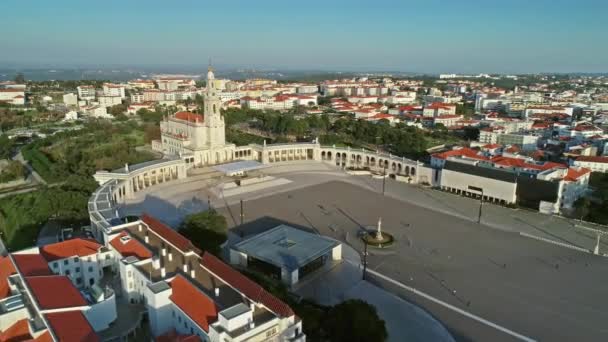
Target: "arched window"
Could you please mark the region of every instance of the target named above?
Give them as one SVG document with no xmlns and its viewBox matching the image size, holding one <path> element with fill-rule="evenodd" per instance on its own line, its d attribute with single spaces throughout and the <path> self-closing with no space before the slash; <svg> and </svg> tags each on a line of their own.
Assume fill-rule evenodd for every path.
<svg viewBox="0 0 608 342">
<path fill-rule="evenodd" d="M 213 104 L 213 113 L 216 113 L 216 106 L 217 105 Z"/>
</svg>

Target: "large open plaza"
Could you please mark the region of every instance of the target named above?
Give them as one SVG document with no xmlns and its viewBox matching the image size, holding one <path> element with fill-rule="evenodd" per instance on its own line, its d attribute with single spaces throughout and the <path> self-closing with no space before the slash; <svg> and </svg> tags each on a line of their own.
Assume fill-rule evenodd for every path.
<svg viewBox="0 0 608 342">
<path fill-rule="evenodd" d="M 244 188 L 241 194 L 226 197 L 214 190 L 225 178 L 195 180 L 196 176 L 141 192 L 124 207 L 125 212 L 136 214 L 151 209 L 164 220 L 175 225 L 187 214 L 206 208 L 208 202 L 226 216 L 231 227 L 240 226 L 240 200 L 244 200 L 243 221 L 248 229 L 267 229 L 277 222 L 285 222 L 297 227 L 304 227 L 346 243 L 361 253 L 364 248 L 358 237 L 363 228 L 374 226 L 382 216 L 382 230 L 395 235 L 396 243 L 387 249 L 369 249 L 368 268 L 372 271 L 418 290 L 517 334 L 535 340 L 601 340 L 608 335 L 602 323 L 607 317 L 602 302 L 607 292 L 599 285 L 608 280 L 606 258 L 557 244 L 562 243 L 593 246 L 594 238 L 568 227 L 571 223 L 563 219 L 530 212 L 485 205 L 481 226 L 476 221 L 478 201 L 386 179 L 385 192 L 382 196 L 382 181 L 368 176 L 351 176 L 329 164 L 300 162 L 275 166 L 264 171 L 267 175 L 291 180 L 288 184 L 269 187 Z M 492 326 L 420 296 L 371 273 L 367 279 L 425 309 L 443 323 L 458 340 L 511 340 L 515 337 Z M 523 236 L 521 232 L 552 240 L 555 244 Z"/>
</svg>

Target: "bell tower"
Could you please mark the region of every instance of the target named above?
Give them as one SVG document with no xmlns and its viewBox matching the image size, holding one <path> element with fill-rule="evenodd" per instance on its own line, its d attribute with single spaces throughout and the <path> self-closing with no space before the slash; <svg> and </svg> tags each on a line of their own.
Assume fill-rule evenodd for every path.
<svg viewBox="0 0 608 342">
<path fill-rule="evenodd" d="M 220 89 L 217 89 L 213 70 L 210 63 L 208 68 L 206 92 L 204 98 L 204 116 L 205 124 L 208 128 L 208 144 L 211 146 L 225 146 L 225 125 L 223 116 L 220 113 L 221 101 L 217 93 Z"/>
</svg>

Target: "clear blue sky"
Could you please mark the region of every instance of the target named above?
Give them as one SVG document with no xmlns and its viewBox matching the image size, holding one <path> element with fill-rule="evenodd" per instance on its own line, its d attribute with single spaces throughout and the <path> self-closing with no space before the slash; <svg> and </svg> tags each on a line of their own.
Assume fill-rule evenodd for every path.
<svg viewBox="0 0 608 342">
<path fill-rule="evenodd" d="M 209 56 L 218 64 L 236 66 L 305 69 L 371 70 L 393 70 L 427 72 L 608 72 L 608 0 L 460 0 L 343 1 L 333 0 L 282 1 L 244 0 L 207 1 L 201 0 L 107 0 L 103 1 L 61 0 L 1 0 L 0 6 L 0 66 L 9 63 L 39 64 L 64 66 L 77 65 L 205 65 Z"/>
</svg>

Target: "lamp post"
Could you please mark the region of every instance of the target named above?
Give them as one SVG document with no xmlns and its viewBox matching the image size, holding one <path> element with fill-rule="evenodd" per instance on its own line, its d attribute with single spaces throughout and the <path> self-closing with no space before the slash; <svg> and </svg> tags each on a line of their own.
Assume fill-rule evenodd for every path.
<svg viewBox="0 0 608 342">
<path fill-rule="evenodd" d="M 472 186 L 468 186 L 468 189 L 471 190 L 480 192 L 480 197 L 479 210 L 477 223 L 480 224 L 481 222 L 482 213 L 483 195 L 483 188 Z"/>
<path fill-rule="evenodd" d="M 367 264 L 368 246 L 367 241 L 365 237 L 363 239 L 364 243 L 363 262 L 363 267 L 362 280 L 366 280 L 366 272 Z M 370 233 L 366 233 L 366 235 L 368 234 Z"/>
<path fill-rule="evenodd" d="M 383 167 L 383 175 L 382 192 L 383 197 L 385 194 L 386 175 L 386 170 L 387 168 L 386 163 Z"/>
</svg>

